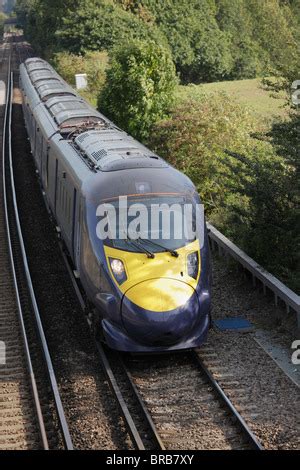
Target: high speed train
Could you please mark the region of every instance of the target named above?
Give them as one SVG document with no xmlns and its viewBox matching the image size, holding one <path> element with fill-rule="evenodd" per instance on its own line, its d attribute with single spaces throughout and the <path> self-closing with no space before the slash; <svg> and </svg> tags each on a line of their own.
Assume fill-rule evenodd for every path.
<svg viewBox="0 0 300 470">
<path fill-rule="evenodd" d="M 20 66 L 20 87 L 22 92 L 24 116 L 33 156 L 47 204 L 52 214 L 68 252 L 73 269 L 86 295 L 92 314 L 93 327 L 110 348 L 122 351 L 148 353 L 171 351 L 199 347 L 206 339 L 210 323 L 211 297 L 211 272 L 209 246 L 205 220 L 195 225 L 195 236 L 176 238 L 172 230 L 168 239 L 163 238 L 160 218 L 154 234 L 151 227 L 146 235 L 135 239 L 128 236 L 102 239 L 98 234 L 99 220 L 99 207 L 113 207 L 118 214 L 118 200 L 126 198 L 128 208 L 141 204 L 145 207 L 175 204 L 178 209 L 188 203 L 193 209 L 199 207 L 200 201 L 193 183 L 164 160 L 120 129 L 81 98 L 56 72 L 48 63 L 39 58 L 30 58 Z M 117 222 L 116 232 L 126 231 L 126 227 Z"/>
</svg>

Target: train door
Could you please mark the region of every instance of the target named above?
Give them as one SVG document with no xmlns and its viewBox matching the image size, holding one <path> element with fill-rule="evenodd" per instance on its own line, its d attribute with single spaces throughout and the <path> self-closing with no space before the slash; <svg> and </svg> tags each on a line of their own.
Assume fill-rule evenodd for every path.
<svg viewBox="0 0 300 470">
<path fill-rule="evenodd" d="M 83 217 L 82 210 L 82 206 L 80 198 L 77 196 L 76 212 L 77 214 L 75 218 L 76 222 L 74 228 L 74 262 L 77 270 L 80 275 L 80 266 L 81 250 L 82 228 L 82 223 Z"/>
<path fill-rule="evenodd" d="M 35 158 L 37 167 L 40 173 L 42 172 L 42 162 L 43 148 L 44 140 L 43 136 L 39 127 L 36 127 L 36 134 L 35 153 Z"/>
<path fill-rule="evenodd" d="M 44 189 L 47 191 L 48 187 L 48 183 L 49 165 L 49 147 L 46 142 L 45 140 L 44 142 L 42 156 L 42 180 Z"/>
<path fill-rule="evenodd" d="M 56 201 L 56 196 L 57 174 L 57 159 L 52 149 L 48 147 L 47 152 L 47 182 L 46 195 L 48 203 L 55 217 L 56 217 L 56 211 L 55 213 L 56 207 L 55 208 Z"/>
<path fill-rule="evenodd" d="M 35 129 L 35 126 L 34 121 L 33 114 L 29 105 L 28 103 L 28 121 L 29 133 L 31 148 L 32 154 L 34 150 Z"/>
<path fill-rule="evenodd" d="M 29 118 L 30 132 L 30 136 L 31 150 L 33 155 L 34 155 L 35 145 L 35 123 L 34 119 L 33 114 L 30 108 L 29 109 Z"/>
<path fill-rule="evenodd" d="M 72 230 L 72 254 L 74 261 L 76 257 L 76 250 L 75 245 L 77 224 L 76 225 L 77 216 L 77 191 L 74 187 L 73 196 L 73 211 Z"/>
<path fill-rule="evenodd" d="M 57 214 L 57 201 L 58 183 L 58 161 L 59 160 L 55 159 L 55 178 L 54 195 L 54 205 L 55 217 Z"/>
</svg>

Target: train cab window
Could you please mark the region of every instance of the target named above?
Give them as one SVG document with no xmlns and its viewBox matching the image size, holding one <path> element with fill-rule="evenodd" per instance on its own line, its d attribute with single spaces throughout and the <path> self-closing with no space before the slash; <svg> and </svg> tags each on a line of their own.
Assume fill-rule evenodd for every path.
<svg viewBox="0 0 300 470">
<path fill-rule="evenodd" d="M 185 195 L 177 195 L 171 196 L 163 194 L 159 196 L 144 196 L 140 195 L 132 196 L 127 201 L 129 214 L 131 206 L 133 210 L 132 215 L 127 217 L 127 227 L 122 224 L 122 219 L 119 212 L 119 201 L 115 199 L 106 202 L 115 209 L 111 213 L 113 218 L 116 215 L 115 219 L 110 220 L 110 211 L 107 211 L 107 215 L 108 221 L 107 225 L 109 229 L 114 228 L 116 233 L 109 234 L 109 237 L 104 239 L 104 244 L 122 250 L 136 252 L 145 252 L 145 248 L 155 253 L 170 250 L 176 250 L 185 246 L 195 241 L 198 235 L 200 239 L 201 225 L 201 214 L 198 207 L 192 199 Z M 136 243 L 130 243 L 130 236 L 126 235 L 132 224 L 137 216 L 135 206 L 141 203 L 146 210 L 140 214 L 140 220 L 144 221 L 138 226 L 137 230 L 139 234 L 140 245 Z M 156 212 L 155 217 L 152 209 L 163 208 L 164 206 L 171 209 L 163 215 L 162 209 Z M 192 209 L 191 215 L 185 208 L 188 204 Z"/>
</svg>

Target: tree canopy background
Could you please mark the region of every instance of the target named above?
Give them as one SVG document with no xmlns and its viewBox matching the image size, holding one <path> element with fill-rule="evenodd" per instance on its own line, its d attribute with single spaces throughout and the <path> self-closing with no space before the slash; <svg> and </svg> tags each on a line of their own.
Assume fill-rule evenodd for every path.
<svg viewBox="0 0 300 470">
<path fill-rule="evenodd" d="M 206 82 L 225 79 L 250 78 L 272 72 L 296 59 L 298 49 L 300 14 L 299 0 L 163 0 L 56 0 L 17 0 L 16 9 L 20 24 L 24 27 L 29 39 L 40 53 L 50 54 L 54 51 L 67 50 L 76 54 L 83 54 L 92 50 L 107 50 L 129 39 L 152 40 L 170 47 L 173 60 L 183 82 Z"/>
</svg>

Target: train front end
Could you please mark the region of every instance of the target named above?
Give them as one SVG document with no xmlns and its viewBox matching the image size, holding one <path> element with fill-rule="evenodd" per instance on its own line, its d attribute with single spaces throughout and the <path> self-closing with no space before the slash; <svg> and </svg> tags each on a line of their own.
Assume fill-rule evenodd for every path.
<svg viewBox="0 0 300 470">
<path fill-rule="evenodd" d="M 209 246 L 203 209 L 191 181 L 176 170 L 168 168 L 168 173 L 151 171 L 147 176 L 143 170 L 130 171 L 127 176 L 123 170 L 122 179 L 115 171 L 101 184 L 90 187 L 86 200 L 86 221 L 85 232 L 90 242 L 84 244 L 90 253 L 82 252 L 82 268 L 85 287 L 97 311 L 97 322 L 101 327 L 104 339 L 109 347 L 122 351 L 149 353 L 179 350 L 198 347 L 206 340 L 210 322 L 211 283 Z"/>
</svg>

